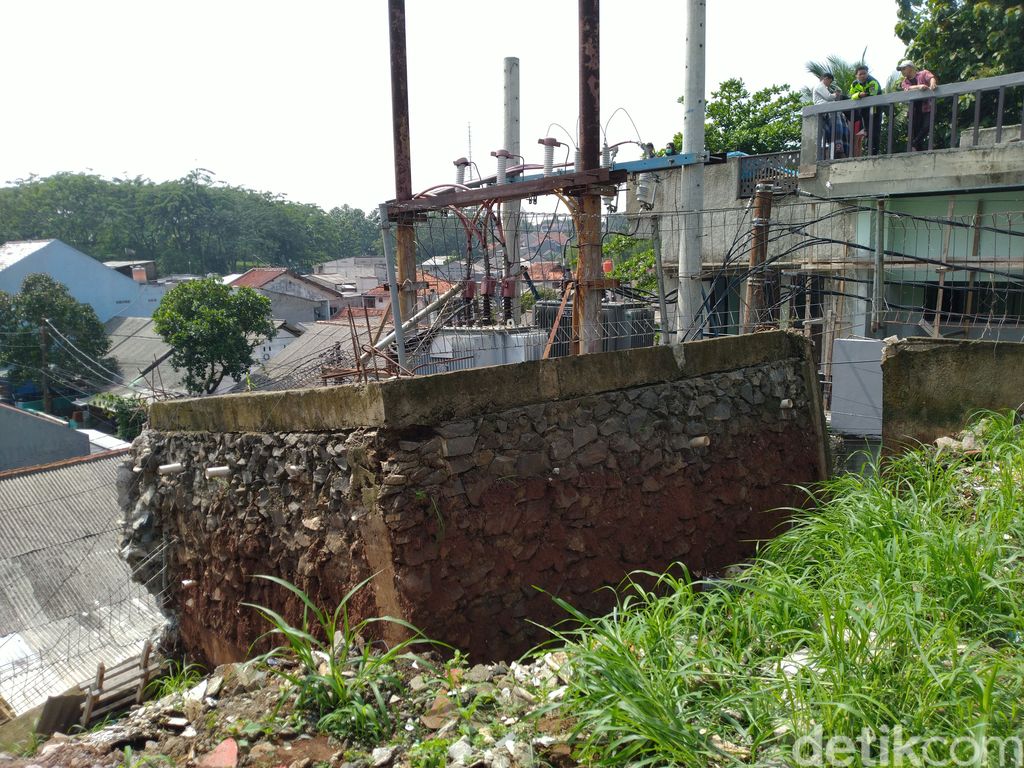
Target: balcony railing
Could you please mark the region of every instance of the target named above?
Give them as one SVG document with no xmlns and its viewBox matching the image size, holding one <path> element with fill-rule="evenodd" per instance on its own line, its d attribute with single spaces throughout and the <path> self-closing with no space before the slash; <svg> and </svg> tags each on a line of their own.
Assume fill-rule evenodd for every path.
<svg viewBox="0 0 1024 768">
<path fill-rule="evenodd" d="M 962 146 L 978 146 L 982 128 L 993 128 L 995 144 L 1011 138 L 1003 128 L 1019 118 L 1020 126 L 1013 126 L 1017 139 L 1024 141 L 1024 72 L 938 86 L 935 91 L 901 91 L 855 100 L 846 100 L 807 107 L 802 111 L 805 124 L 804 141 L 808 138 L 808 121 L 812 121 L 817 161 L 826 162 L 851 157 L 940 149 L 956 149 Z M 995 108 L 993 115 L 982 109 L 985 101 Z M 961 142 L 959 130 L 966 128 L 967 145 Z"/>
<path fill-rule="evenodd" d="M 739 158 L 737 198 L 748 198 L 754 195 L 757 184 L 772 183 L 776 192 L 784 194 L 796 192 L 798 185 L 798 171 L 800 156 L 800 151 L 790 151 L 756 155 L 752 155 Z"/>
</svg>

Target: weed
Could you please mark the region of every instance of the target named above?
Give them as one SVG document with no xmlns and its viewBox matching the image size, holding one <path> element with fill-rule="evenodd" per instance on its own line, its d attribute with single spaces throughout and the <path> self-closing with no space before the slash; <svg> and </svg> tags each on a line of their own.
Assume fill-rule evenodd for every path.
<svg viewBox="0 0 1024 768">
<path fill-rule="evenodd" d="M 410 763 L 410 768 L 444 768 L 447 764 L 447 752 L 453 740 L 444 738 L 432 738 L 415 745 L 410 749 L 408 755 Z"/>
<path fill-rule="evenodd" d="M 125 746 L 122 752 L 122 759 L 116 768 L 156 768 L 159 766 L 168 766 L 174 764 L 170 757 L 163 755 L 137 755 L 131 746 Z"/>
<path fill-rule="evenodd" d="M 31 757 L 35 755 L 39 748 L 46 740 L 44 736 L 33 731 L 22 741 L 16 745 L 13 751 L 16 755 L 23 757 Z"/>
<path fill-rule="evenodd" d="M 389 695 L 401 686 L 394 663 L 401 659 L 413 659 L 426 664 L 411 653 L 416 645 L 430 642 L 413 626 L 402 620 L 390 617 L 372 618 L 353 623 L 349 614 L 349 603 L 369 579 L 363 581 L 347 593 L 332 613 L 316 606 L 305 592 L 285 580 L 272 576 L 258 576 L 286 589 L 298 598 L 303 606 L 301 622 L 295 627 L 273 610 L 262 606 L 246 604 L 259 612 L 273 627 L 267 634 L 284 640 L 284 644 L 261 657 L 264 664 L 274 657 L 290 654 L 300 663 L 298 672 L 267 663 L 268 671 L 290 683 L 288 695 L 294 695 L 297 707 L 311 712 L 317 719 L 317 727 L 336 736 L 369 742 L 392 733 L 395 725 L 386 705 Z M 378 651 L 362 640 L 377 623 L 390 623 L 406 628 L 411 637 Z"/>
<path fill-rule="evenodd" d="M 1017 737 L 1024 708 L 1024 609 L 1019 598 L 1024 590 L 1024 435 L 1010 415 L 987 415 L 981 460 L 967 461 L 924 449 L 892 460 L 869 477 L 844 476 L 812 491 L 815 509 L 795 512 L 795 526 L 764 546 L 746 571 L 726 580 L 696 583 L 685 573 L 635 576 L 619 590 L 618 607 L 608 616 L 593 619 L 555 597 L 576 625 L 551 632 L 568 646 L 571 683 L 564 703 L 576 722 L 584 763 L 705 766 L 786 762 L 794 740 L 820 728 L 824 738 L 886 733 L 898 725 L 904 733 L 933 738 Z"/>
<path fill-rule="evenodd" d="M 150 697 L 159 699 L 171 694 L 185 692 L 199 683 L 206 670 L 200 665 L 193 663 L 188 663 L 171 660 L 168 664 L 166 673 L 150 682 L 146 688 L 146 692 Z"/>
</svg>

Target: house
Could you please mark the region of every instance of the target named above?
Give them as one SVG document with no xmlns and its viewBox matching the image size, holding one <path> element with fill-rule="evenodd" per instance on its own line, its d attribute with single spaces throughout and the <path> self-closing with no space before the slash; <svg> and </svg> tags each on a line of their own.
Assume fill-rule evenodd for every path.
<svg viewBox="0 0 1024 768">
<path fill-rule="evenodd" d="M 122 381 L 110 386 L 104 392 L 124 396 L 137 395 L 149 400 L 188 395 L 184 382 L 185 371 L 175 371 L 170 360 L 172 349 L 156 331 L 150 318 L 117 317 L 104 325 L 111 342 L 110 357 L 117 361 Z M 302 328 L 282 320 L 273 320 L 278 332 L 272 340 L 263 339 L 254 349 L 253 356 L 256 362 L 254 369 L 270 360 L 304 332 Z M 236 383 L 229 379 L 221 385 L 227 389 Z"/>
<path fill-rule="evenodd" d="M 878 346 L 859 342 L 897 336 L 1024 341 L 1024 139 L 1018 103 L 1024 91 L 1024 72 L 973 81 L 940 85 L 935 91 L 887 93 L 861 100 L 832 102 L 804 108 L 801 147 L 789 152 L 734 158 L 704 168 L 704 207 L 700 245 L 702 307 L 693 336 L 745 332 L 760 326 L 798 328 L 813 341 L 834 429 L 864 435 L 864 422 L 880 423 Z M 681 173 L 671 172 L 647 180 L 657 188 L 652 211 L 642 210 L 632 195 L 628 208 L 642 236 L 652 236 L 652 216 L 657 216 L 667 294 L 678 287 L 680 243 L 686 221 L 682 215 Z M 858 118 L 858 109 L 879 109 L 881 134 L 864 139 L 878 151 L 838 158 L 828 126 Z M 759 182 L 771 189 L 767 243 L 752 270 L 753 212 L 748 204 Z M 908 124 L 911 101 L 933 104 L 917 130 Z M 1007 104 L 1007 115 L 983 125 L 982 109 Z M 911 152 L 909 135 L 919 130 L 920 145 Z M 755 289 L 765 297 L 751 306 L 747 300 Z M 842 401 L 831 401 L 834 383 Z M 669 304 L 671 327 L 677 306 Z"/>
<path fill-rule="evenodd" d="M 45 414 L 0 404 L 0 472 L 82 456 L 90 454 L 90 439 L 88 435 L 74 429 L 65 420 Z"/>
<path fill-rule="evenodd" d="M 138 654 L 144 643 L 160 631 L 165 619 L 149 590 L 135 580 L 120 553 L 122 516 L 117 501 L 116 478 L 128 450 L 119 450 L 0 473 L 0 582 L 4 586 L 0 609 L 0 712 L 6 707 L 18 716 L 94 676 L 99 662 L 110 667 Z"/>
<path fill-rule="evenodd" d="M 454 281 L 436 275 L 425 269 L 418 269 L 417 274 L 417 306 L 423 308 L 451 289 L 455 285 Z M 377 309 L 383 309 L 389 306 L 391 301 L 390 288 L 386 282 L 363 293 L 364 306 Z"/>
<path fill-rule="evenodd" d="M 566 269 L 560 262 L 546 261 L 535 261 L 533 262 L 524 264 L 527 268 L 535 287 L 539 288 L 544 287 L 558 291 L 566 274 Z"/>
<path fill-rule="evenodd" d="M 12 241 L 0 246 L 0 291 L 14 294 L 20 291 L 22 283 L 28 275 L 38 273 L 46 274 L 66 286 L 76 300 L 92 307 L 102 323 L 115 316 L 134 317 L 150 317 L 158 306 L 167 288 L 138 280 L 104 264 L 59 240 L 52 240 Z"/>
<path fill-rule="evenodd" d="M 294 324 L 330 319 L 341 307 L 342 293 L 301 276 L 287 268 L 253 268 L 230 282 L 232 287 L 250 287 L 271 300 L 273 316 Z"/>
<path fill-rule="evenodd" d="M 365 291 L 387 280 L 387 271 L 384 257 L 379 255 L 366 255 L 339 259 L 319 264 L 314 267 L 314 273 L 318 276 L 355 284 L 357 292 Z"/>
<path fill-rule="evenodd" d="M 386 310 L 365 307 L 351 310 L 353 314 L 351 324 L 347 315 L 348 307 L 330 321 L 320 321 L 307 325 L 304 333 L 284 350 L 269 360 L 258 370 L 254 370 L 251 383 L 254 388 L 277 390 L 322 385 L 323 381 L 321 374 L 324 367 L 355 367 L 356 345 L 360 350 L 374 339 L 388 332 L 391 327 L 390 317 L 385 317 Z M 244 385 L 235 385 L 231 391 L 244 391 Z M 355 342 L 353 338 L 353 325 L 355 329 Z"/>
</svg>

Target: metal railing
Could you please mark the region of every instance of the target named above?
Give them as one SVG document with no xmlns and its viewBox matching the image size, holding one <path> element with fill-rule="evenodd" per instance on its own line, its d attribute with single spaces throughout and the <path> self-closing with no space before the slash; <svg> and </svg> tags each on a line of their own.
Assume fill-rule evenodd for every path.
<svg viewBox="0 0 1024 768">
<path fill-rule="evenodd" d="M 752 198 L 758 184 L 771 183 L 776 193 L 788 194 L 797 192 L 800 151 L 789 151 L 739 157 L 737 198 Z"/>
<path fill-rule="evenodd" d="M 1004 130 L 1008 109 L 1013 106 L 1011 121 L 1017 118 L 1016 103 L 1024 101 L 1024 71 L 1000 76 L 938 86 L 934 91 L 902 91 L 854 100 L 843 100 L 804 108 L 805 141 L 808 135 L 807 121 L 812 121 L 817 161 L 823 162 L 861 156 L 941 149 L 961 149 L 958 130 L 961 126 L 962 101 L 974 101 L 968 107 L 969 147 L 978 146 L 983 123 L 983 99 L 995 100 L 995 114 L 989 121 L 994 131 L 994 142 L 998 143 L 1008 138 Z M 1024 142 L 1024 105 L 1020 109 L 1020 126 L 1014 132 Z"/>
</svg>

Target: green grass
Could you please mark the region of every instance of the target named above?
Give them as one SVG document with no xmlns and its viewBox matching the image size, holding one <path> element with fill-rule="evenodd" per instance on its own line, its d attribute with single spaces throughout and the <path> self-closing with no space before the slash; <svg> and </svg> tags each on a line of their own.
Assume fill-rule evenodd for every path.
<svg viewBox="0 0 1024 768">
<path fill-rule="evenodd" d="M 796 513 L 796 526 L 764 546 L 747 570 L 728 580 L 696 584 L 683 572 L 636 575 L 619 590 L 618 609 L 603 618 L 589 618 L 559 599 L 576 628 L 551 631 L 569 650 L 572 679 L 565 705 L 577 720 L 581 760 L 602 765 L 660 766 L 791 765 L 794 741 L 819 729 L 824 740 L 837 735 L 855 739 L 867 728 L 877 735 L 898 726 L 911 736 L 974 739 L 1021 736 L 1024 687 L 1024 436 L 1011 415 L 990 415 L 975 429 L 983 434 L 983 454 L 975 460 L 923 450 L 893 460 L 869 477 L 844 476 L 814 490 L 814 509 Z M 992 757 L 965 764 L 998 765 Z M 849 765 L 873 764 L 856 755 Z"/>
<path fill-rule="evenodd" d="M 146 685 L 146 695 L 157 700 L 173 693 L 182 693 L 192 688 L 201 681 L 205 673 L 205 669 L 199 664 L 171 660 L 168 664 L 166 672 Z"/>
<path fill-rule="evenodd" d="M 291 583 L 277 577 L 263 575 L 258 577 L 278 585 L 297 597 L 303 606 L 301 621 L 295 626 L 270 608 L 251 604 L 273 627 L 267 634 L 280 645 L 260 658 L 269 671 L 287 682 L 289 695 L 294 695 L 296 707 L 312 714 L 319 729 L 343 738 L 369 743 L 394 733 L 395 723 L 387 704 L 390 695 L 401 688 L 402 682 L 395 663 L 402 659 L 415 660 L 425 666 L 430 666 L 412 653 L 414 646 L 434 642 L 428 640 L 412 625 L 392 617 L 370 618 L 354 622 L 350 616 L 348 604 L 369 579 L 350 590 L 332 612 L 315 605 L 307 594 Z M 402 626 L 408 634 L 408 638 L 386 646 L 368 641 L 377 623 L 388 623 Z M 277 657 L 298 661 L 298 670 L 270 662 Z"/>
</svg>

